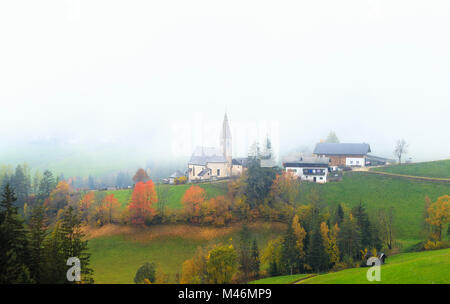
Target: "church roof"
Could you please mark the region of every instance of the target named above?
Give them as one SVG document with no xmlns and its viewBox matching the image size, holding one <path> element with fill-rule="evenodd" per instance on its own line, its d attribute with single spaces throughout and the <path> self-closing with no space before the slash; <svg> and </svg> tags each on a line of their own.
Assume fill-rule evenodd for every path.
<svg viewBox="0 0 450 304">
<path fill-rule="evenodd" d="M 226 112 L 225 114 L 222 127 L 221 138 L 226 138 L 224 139 L 231 138 L 231 132 L 230 130 L 228 120 Z"/>
<path fill-rule="evenodd" d="M 197 147 L 194 151 L 190 159 L 189 164 L 200 165 L 205 165 L 208 163 L 223 163 L 227 162 L 227 161 L 220 150 L 214 147 Z"/>
</svg>

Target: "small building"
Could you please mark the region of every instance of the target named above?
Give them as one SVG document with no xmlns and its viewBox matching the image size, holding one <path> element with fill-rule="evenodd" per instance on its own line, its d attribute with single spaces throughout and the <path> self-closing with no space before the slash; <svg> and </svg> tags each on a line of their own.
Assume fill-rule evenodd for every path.
<svg viewBox="0 0 450 304">
<path fill-rule="evenodd" d="M 188 164 L 188 178 L 189 182 L 196 181 L 206 180 L 216 178 L 224 178 L 229 177 L 230 165 L 228 161 L 219 149 L 212 147 L 197 147 L 192 155 Z"/>
<path fill-rule="evenodd" d="M 313 154 L 318 157 L 328 157 L 330 160 L 330 166 L 349 167 L 366 167 L 366 162 L 367 154 L 371 152 L 370 145 L 366 143 L 318 143 L 315 148 Z"/>
<path fill-rule="evenodd" d="M 176 170 L 170 177 L 169 175 L 168 182 L 170 184 L 175 184 L 175 180 L 178 178 L 185 176 L 186 175 L 181 172 L 182 171 Z"/>
<path fill-rule="evenodd" d="M 233 158 L 232 161 L 231 176 L 240 176 L 248 167 L 248 158 Z"/>
<path fill-rule="evenodd" d="M 307 181 L 319 183 L 326 183 L 329 170 L 329 165 L 330 159 L 327 157 L 301 157 L 297 160 L 293 160 L 284 162 L 283 166 L 286 172 L 289 172 L 293 174 L 303 181 Z"/>
</svg>

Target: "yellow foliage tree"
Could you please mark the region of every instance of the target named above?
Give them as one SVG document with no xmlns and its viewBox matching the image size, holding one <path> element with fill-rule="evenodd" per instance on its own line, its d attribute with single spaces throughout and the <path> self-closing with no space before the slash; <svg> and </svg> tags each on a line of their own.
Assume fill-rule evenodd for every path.
<svg viewBox="0 0 450 304">
<path fill-rule="evenodd" d="M 443 226 L 449 223 L 450 219 L 450 195 L 445 195 L 438 198 L 437 201 L 431 204 L 428 209 L 428 217 L 426 221 L 435 228 L 436 234 L 435 238 L 439 241 L 443 240 L 442 239 L 442 232 Z"/>
<path fill-rule="evenodd" d="M 304 240 L 306 236 L 306 232 L 304 228 L 300 224 L 298 215 L 295 215 L 293 219 L 293 223 L 292 224 L 295 236 L 296 236 L 297 240 L 297 245 L 300 255 L 301 259 L 305 257 L 304 244 Z"/>
</svg>

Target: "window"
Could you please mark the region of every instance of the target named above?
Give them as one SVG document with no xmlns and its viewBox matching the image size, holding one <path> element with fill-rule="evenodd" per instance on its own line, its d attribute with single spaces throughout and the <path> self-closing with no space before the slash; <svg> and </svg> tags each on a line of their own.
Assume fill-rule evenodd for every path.
<svg viewBox="0 0 450 304">
<path fill-rule="evenodd" d="M 220 169 L 217 169 L 217 176 L 220 176 Z"/>
<path fill-rule="evenodd" d="M 320 177 L 320 180 L 323 180 L 323 177 Z"/>
</svg>

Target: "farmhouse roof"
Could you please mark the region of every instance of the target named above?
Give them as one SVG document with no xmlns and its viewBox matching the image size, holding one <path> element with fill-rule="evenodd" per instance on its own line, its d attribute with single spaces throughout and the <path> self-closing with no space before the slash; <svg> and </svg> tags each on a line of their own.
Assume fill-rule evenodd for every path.
<svg viewBox="0 0 450 304">
<path fill-rule="evenodd" d="M 318 143 L 315 148 L 313 153 L 317 155 L 365 155 L 370 152 L 371 152 L 370 145 L 366 143 Z"/>
<path fill-rule="evenodd" d="M 299 159 L 295 160 L 290 160 L 283 163 L 284 168 L 285 167 L 328 167 L 330 158 L 326 157 L 300 157 Z"/>
<path fill-rule="evenodd" d="M 220 163 L 227 162 L 227 161 L 219 149 L 212 147 L 197 147 L 194 151 L 190 159 L 189 164 L 200 165 L 205 165 L 208 163 Z"/>
<path fill-rule="evenodd" d="M 250 160 L 246 157 L 247 158 L 236 158 L 232 159 L 232 165 L 242 165 L 243 167 L 247 167 L 248 165 L 248 161 Z"/>
</svg>

